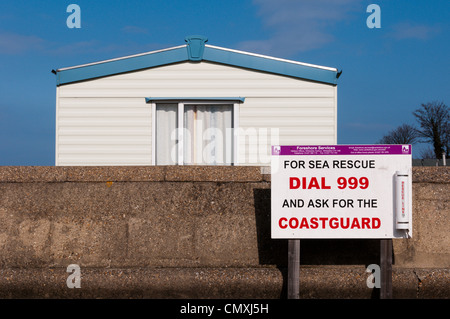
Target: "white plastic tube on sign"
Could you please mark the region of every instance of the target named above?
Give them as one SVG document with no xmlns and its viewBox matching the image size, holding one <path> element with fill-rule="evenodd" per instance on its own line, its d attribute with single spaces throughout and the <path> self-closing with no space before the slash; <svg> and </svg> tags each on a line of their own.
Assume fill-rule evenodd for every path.
<svg viewBox="0 0 450 319">
<path fill-rule="evenodd" d="M 409 229 L 409 204 L 408 179 L 409 177 L 407 173 L 397 171 L 395 175 L 395 194 L 396 200 L 395 204 L 396 210 L 396 229 Z"/>
</svg>

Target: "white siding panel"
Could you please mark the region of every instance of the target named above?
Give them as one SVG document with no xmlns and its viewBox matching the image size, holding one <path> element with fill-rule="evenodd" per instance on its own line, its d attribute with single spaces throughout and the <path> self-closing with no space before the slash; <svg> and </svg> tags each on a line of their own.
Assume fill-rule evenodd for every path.
<svg viewBox="0 0 450 319">
<path fill-rule="evenodd" d="M 151 110 L 142 99 L 92 98 L 68 98 L 60 97 L 57 115 L 58 125 L 57 133 L 58 145 L 57 165 L 151 165 Z M 63 86 L 61 92 L 68 87 Z"/>
<path fill-rule="evenodd" d="M 318 96 L 314 98 L 306 98 L 302 97 L 292 98 L 251 98 L 247 99 L 241 108 L 240 115 L 241 127 L 250 128 L 278 128 L 279 136 L 273 140 L 269 133 L 265 134 L 259 134 L 256 150 L 254 146 L 255 141 L 250 139 L 246 136 L 240 139 L 240 162 L 252 165 L 257 157 L 257 163 L 266 164 L 270 164 L 270 144 L 292 145 L 307 144 L 336 144 L 336 114 L 335 101 L 334 97 L 328 98 Z"/>
<path fill-rule="evenodd" d="M 221 97 L 229 95 L 232 90 L 234 96 L 259 97 L 274 97 L 278 98 L 291 97 L 321 97 L 325 98 L 329 97 L 333 98 L 333 90 L 327 90 L 307 88 L 299 88 L 296 90 L 286 88 L 282 88 L 275 90 L 271 90 L 271 86 L 254 88 L 251 92 L 242 87 L 234 87 L 229 88 L 221 87 L 212 88 L 204 87 L 203 90 L 199 91 L 197 86 L 195 89 L 187 86 L 187 85 L 177 87 L 161 88 L 156 90 L 142 89 L 137 89 L 135 88 L 126 90 L 116 89 L 90 89 L 86 90 L 82 89 L 74 89 L 69 92 L 62 91 L 62 97 L 94 97 L 98 95 L 101 97 L 106 97 L 123 98 L 139 96 L 140 95 L 144 97 L 155 95 L 149 93 L 158 91 L 158 96 L 165 97 L 188 97 L 192 96 Z"/>
<path fill-rule="evenodd" d="M 70 145 L 148 145 L 148 137 L 144 135 L 140 136 L 139 135 L 127 136 L 115 135 L 99 136 L 93 137 L 93 134 L 88 136 L 84 135 L 60 135 L 60 140 L 61 146 Z"/>
<path fill-rule="evenodd" d="M 253 129 L 258 133 L 256 145 L 245 134 L 239 138 L 239 163 L 243 165 L 268 164 L 270 160 L 269 145 L 276 140 L 279 144 L 335 144 L 337 140 L 336 87 L 329 85 L 261 72 L 254 71 L 207 62 L 195 63 L 187 62 L 66 85 L 58 87 L 57 118 L 57 165 L 151 165 L 152 133 L 151 105 L 145 103 L 145 97 L 246 97 L 245 102 L 239 106 L 239 126 L 245 133 Z M 279 136 L 271 140 L 270 129 L 278 129 Z M 257 162 L 250 162 L 249 157 L 257 157 Z"/>
<path fill-rule="evenodd" d="M 105 157 L 97 156 L 87 156 L 84 154 L 80 155 L 72 155 L 70 156 L 60 155 L 60 166 L 125 166 L 146 165 L 150 164 L 141 164 L 147 162 L 147 155 L 141 156 L 121 156 L 116 154 L 115 156 L 103 156 Z M 71 164 L 65 164 L 69 162 Z"/>
</svg>

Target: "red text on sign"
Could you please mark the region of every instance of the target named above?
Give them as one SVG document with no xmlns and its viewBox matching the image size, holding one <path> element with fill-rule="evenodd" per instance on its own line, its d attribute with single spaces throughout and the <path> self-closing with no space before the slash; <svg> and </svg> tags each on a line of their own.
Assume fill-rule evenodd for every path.
<svg viewBox="0 0 450 319">
<path fill-rule="evenodd" d="M 300 189 L 298 188 L 305 189 L 330 189 L 331 187 L 326 185 L 325 178 L 326 177 L 321 177 L 320 182 L 320 184 L 316 177 L 311 177 L 309 180 L 305 177 L 300 178 L 302 179 L 295 177 L 290 177 L 290 183 L 289 181 L 290 187 L 290 189 Z"/>
<path fill-rule="evenodd" d="M 363 189 L 367 189 L 369 185 L 369 181 L 367 177 L 362 177 L 358 179 L 355 177 L 346 178 L 344 177 L 339 177 L 337 180 L 339 190 L 340 189 L 346 189 L 344 188 L 356 189 L 359 185 L 359 188 Z"/>
<path fill-rule="evenodd" d="M 377 229 L 381 227 L 381 223 L 380 219 L 375 217 L 371 218 L 365 217 L 360 218 L 356 217 L 352 218 L 348 217 L 339 217 L 341 218 L 333 217 L 332 218 L 326 217 L 312 217 L 310 218 L 304 217 L 300 219 L 296 217 L 292 217 L 289 219 L 285 217 L 281 217 L 278 222 L 278 226 L 282 229 L 290 228 L 293 229 L 319 229 L 317 228 L 325 229 L 329 228 L 334 229 Z"/>
<path fill-rule="evenodd" d="M 326 185 L 325 177 L 318 178 L 314 177 L 309 178 L 305 177 L 289 177 L 289 189 L 331 189 L 332 186 Z M 341 189 L 349 188 L 350 189 L 355 189 L 359 187 L 361 189 L 367 189 L 369 186 L 369 181 L 367 177 L 360 177 L 359 179 L 355 177 L 348 177 L 350 178 L 343 177 L 339 177 L 337 180 L 338 188 Z"/>
</svg>

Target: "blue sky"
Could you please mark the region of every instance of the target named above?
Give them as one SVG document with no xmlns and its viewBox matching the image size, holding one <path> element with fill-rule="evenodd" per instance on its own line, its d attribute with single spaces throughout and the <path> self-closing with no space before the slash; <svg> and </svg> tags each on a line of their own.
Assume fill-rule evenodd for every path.
<svg viewBox="0 0 450 319">
<path fill-rule="evenodd" d="M 423 103 L 434 101 L 450 102 L 450 1 L 446 0 L 370 0 L 230 0 L 166 1 L 70 0 L 1 0 L 0 8 L 0 165 L 54 165 L 56 80 L 50 70 L 59 68 L 160 49 L 183 44 L 185 35 L 202 34 L 209 38 L 209 44 L 343 69 L 343 73 L 338 82 L 338 144 L 373 144 L 389 131 L 404 123 L 415 124 L 412 112 Z M 66 24 L 68 4 L 79 4 L 81 11 L 81 29 L 69 29 Z M 381 7 L 381 29 L 369 29 L 366 24 L 368 5 L 374 3 Z"/>
</svg>

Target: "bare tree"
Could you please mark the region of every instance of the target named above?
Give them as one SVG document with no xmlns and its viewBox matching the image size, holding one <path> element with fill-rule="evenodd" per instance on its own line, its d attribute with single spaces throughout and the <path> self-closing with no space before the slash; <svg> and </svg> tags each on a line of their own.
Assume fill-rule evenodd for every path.
<svg viewBox="0 0 450 319">
<path fill-rule="evenodd" d="M 415 144 L 418 140 L 418 133 L 416 129 L 412 126 L 407 124 L 403 124 L 390 132 L 379 140 L 378 144 Z"/>
<path fill-rule="evenodd" d="M 448 155 L 449 150 L 450 134 L 450 114 L 448 106 L 441 102 L 433 102 L 420 105 L 422 106 L 412 113 L 417 119 L 421 129 L 417 131 L 419 137 L 423 140 L 420 142 L 431 143 L 433 146 L 435 158 L 441 158 L 445 151 Z"/>
</svg>

